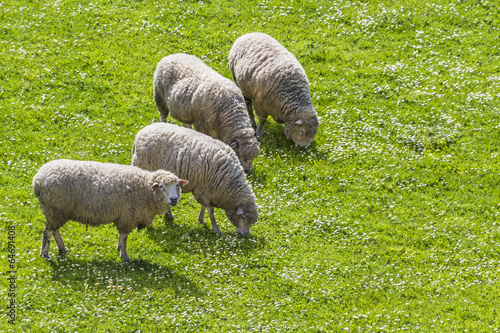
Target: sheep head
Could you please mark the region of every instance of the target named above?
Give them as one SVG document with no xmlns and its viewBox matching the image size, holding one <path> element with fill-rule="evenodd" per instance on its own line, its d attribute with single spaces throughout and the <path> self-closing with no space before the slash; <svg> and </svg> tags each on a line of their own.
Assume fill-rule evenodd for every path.
<svg viewBox="0 0 500 333">
<path fill-rule="evenodd" d="M 225 210 L 226 216 L 236 228 L 237 233 L 243 236 L 247 236 L 249 234 L 251 226 L 256 223 L 258 217 L 257 206 L 254 204 L 249 204 L 247 205 L 243 205 L 229 209 Z"/>
<path fill-rule="evenodd" d="M 318 130 L 319 124 L 318 118 L 315 113 L 314 115 L 306 117 L 303 116 L 299 118 L 285 124 L 284 132 L 287 137 L 293 140 L 298 147 L 302 148 L 306 148 L 310 145 Z"/>
<path fill-rule="evenodd" d="M 260 142 L 258 142 L 254 135 L 249 137 L 237 138 L 229 145 L 235 152 L 243 168 L 245 173 L 250 173 L 252 165 L 254 159 L 259 155 L 260 151 Z"/>
<path fill-rule="evenodd" d="M 159 203 L 166 202 L 171 208 L 177 205 L 181 198 L 181 187 L 188 184 L 187 180 L 180 179 L 173 174 L 166 171 L 160 170 L 155 173 L 155 179 L 153 183 L 150 187 L 150 189 L 153 193 L 154 200 Z"/>
</svg>

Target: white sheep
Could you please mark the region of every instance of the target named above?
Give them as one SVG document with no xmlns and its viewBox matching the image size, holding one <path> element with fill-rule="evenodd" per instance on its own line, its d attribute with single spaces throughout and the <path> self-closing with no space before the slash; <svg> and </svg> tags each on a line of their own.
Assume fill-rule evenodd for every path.
<svg viewBox="0 0 500 333">
<path fill-rule="evenodd" d="M 159 170 L 152 173 L 133 166 L 89 161 L 78 161 L 61 159 L 49 162 L 42 166 L 33 179 L 33 190 L 39 201 L 41 209 L 46 218 L 40 253 L 42 257 L 49 258 L 50 237 L 54 236 L 58 249 L 62 253 L 68 252 L 59 230 L 68 220 L 73 220 L 86 225 L 97 226 L 113 222 L 118 230 L 119 236 L 117 248 L 123 261 L 130 260 L 126 248 L 126 241 L 129 233 L 135 228 L 139 230 L 150 225 L 156 215 L 170 211 L 170 207 L 176 206 L 182 196 L 180 187 L 188 183 L 170 172 Z"/>
<path fill-rule="evenodd" d="M 309 89 L 309 83 L 305 71 L 296 58 L 277 41 L 268 35 L 261 33 L 250 33 L 237 38 L 229 54 L 229 64 L 231 72 L 236 83 L 243 93 L 252 125 L 256 126 L 252 108 L 252 100 L 259 122 L 256 132 L 256 137 L 262 137 L 264 125 L 269 114 L 276 122 L 285 124 L 284 132 L 287 137 L 292 139 L 298 147 L 308 147 L 318 130 L 319 122 L 317 114 L 312 102 Z"/>
<path fill-rule="evenodd" d="M 173 118 L 183 123 L 186 128 L 193 125 L 196 130 L 224 142 L 234 149 L 245 171 L 249 173 L 253 161 L 259 153 L 259 145 L 247 114 L 243 95 L 234 82 L 224 77 L 204 63 L 198 58 L 192 55 L 182 54 L 174 54 L 163 58 L 158 64 L 154 76 L 154 99 L 160 114 L 161 121 L 166 122 L 169 112 Z"/>
<path fill-rule="evenodd" d="M 183 189 L 184 192 L 192 192 L 194 197 L 202 206 L 198 216 L 198 221 L 204 225 L 204 213 L 207 208 L 211 220 L 212 230 L 216 233 L 221 233 L 214 216 L 214 207 L 224 209 L 227 217 L 240 235 L 247 235 L 252 225 L 257 221 L 258 213 L 255 195 L 246 180 L 244 171 L 234 151 L 222 142 L 194 130 L 167 123 L 154 123 L 140 130 L 136 135 L 133 148 L 132 164 L 147 170 L 165 169 L 170 171 L 182 178 L 190 181 Z"/>
</svg>

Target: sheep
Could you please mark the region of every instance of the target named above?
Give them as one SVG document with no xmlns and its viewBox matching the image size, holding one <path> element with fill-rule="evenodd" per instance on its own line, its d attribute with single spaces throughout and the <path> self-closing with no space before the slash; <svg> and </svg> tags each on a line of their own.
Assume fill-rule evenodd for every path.
<svg viewBox="0 0 500 333">
<path fill-rule="evenodd" d="M 309 90 L 309 83 L 305 71 L 296 58 L 277 41 L 268 35 L 261 33 L 249 33 L 238 38 L 234 43 L 229 54 L 229 66 L 234 80 L 243 93 L 249 116 L 254 127 L 256 126 L 255 120 L 252 109 L 252 100 L 259 122 L 256 132 L 257 137 L 263 136 L 264 125 L 267 120 L 267 116 L 271 115 L 276 122 L 285 124 L 284 131 L 287 138 L 291 138 L 298 147 L 307 148 L 318 131 L 319 123 L 318 117 L 312 102 Z"/>
<path fill-rule="evenodd" d="M 126 248 L 126 241 L 129 233 L 135 228 L 139 230 L 150 225 L 156 215 L 170 211 L 170 207 L 176 206 L 182 196 L 180 186 L 185 186 L 189 181 L 180 179 L 172 173 L 164 170 L 149 172 L 133 166 L 89 161 L 79 161 L 62 159 L 52 161 L 43 165 L 33 179 L 33 190 L 39 201 L 41 209 L 46 218 L 45 227 L 43 233 L 40 255 L 48 259 L 50 241 L 53 235 L 59 251 L 63 254 L 68 252 L 59 230 L 68 220 L 73 220 L 86 225 L 97 226 L 113 222 L 118 230 L 119 234 L 117 249 L 124 261 L 130 260 Z"/>
<path fill-rule="evenodd" d="M 214 214 L 214 208 L 222 208 L 230 221 L 236 228 L 237 233 L 244 236 L 248 235 L 251 227 L 258 219 L 258 209 L 256 203 L 256 198 L 246 179 L 243 169 L 234 151 L 224 143 L 199 132 L 172 124 L 159 122 L 149 125 L 140 130 L 136 135 L 133 147 L 132 165 L 151 170 L 162 168 L 170 171 L 189 181 L 188 185 L 183 188 L 184 192 L 191 192 L 201 207 L 198 217 L 199 223 L 204 224 L 204 213 L 207 208 L 210 218 L 213 232 L 221 235 L 221 231 L 216 222 Z"/>
<path fill-rule="evenodd" d="M 246 173 L 250 172 L 253 160 L 257 157 L 260 151 L 259 145 L 247 114 L 243 95 L 234 82 L 226 78 L 205 64 L 196 56 L 184 54 L 173 54 L 163 58 L 158 64 L 154 76 L 154 98 L 156 106 L 160 114 L 160 120 L 166 122 L 169 112 L 173 118 L 183 123 L 184 126 L 190 128 L 192 124 L 196 130 L 224 142 L 234 149 Z"/>
</svg>

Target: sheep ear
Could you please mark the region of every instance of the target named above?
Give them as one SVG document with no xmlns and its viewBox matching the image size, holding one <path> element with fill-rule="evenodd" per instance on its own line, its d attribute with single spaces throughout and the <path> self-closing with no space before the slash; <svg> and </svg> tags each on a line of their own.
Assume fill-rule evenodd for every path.
<svg viewBox="0 0 500 333">
<path fill-rule="evenodd" d="M 180 181 L 179 179 L 179 184 L 180 186 L 184 186 L 188 184 L 189 182 L 190 181 L 181 179 Z"/>
<path fill-rule="evenodd" d="M 239 144 L 235 141 L 233 142 L 229 145 L 231 147 L 229 148 L 235 149 L 238 145 Z"/>
<path fill-rule="evenodd" d="M 241 208 L 240 206 L 237 210 L 236 215 L 243 215 L 244 213 L 242 206 Z"/>
<path fill-rule="evenodd" d="M 299 120 L 294 123 L 297 125 L 302 125 L 303 123 L 303 121 L 301 120 Z"/>
<path fill-rule="evenodd" d="M 158 189 L 159 187 L 159 183 L 156 182 L 149 188 L 154 191 Z"/>
</svg>

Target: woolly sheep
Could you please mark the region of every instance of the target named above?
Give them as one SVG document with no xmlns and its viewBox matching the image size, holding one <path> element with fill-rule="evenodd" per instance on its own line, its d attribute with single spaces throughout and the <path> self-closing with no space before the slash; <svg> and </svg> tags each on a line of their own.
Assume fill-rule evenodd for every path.
<svg viewBox="0 0 500 333">
<path fill-rule="evenodd" d="M 261 33 L 250 33 L 237 38 L 229 54 L 229 64 L 231 72 L 236 83 L 243 93 L 252 125 L 256 126 L 252 108 L 252 101 L 259 120 L 259 124 L 256 130 L 256 136 L 260 138 L 263 134 L 264 125 L 269 114 L 276 122 L 285 124 L 284 132 L 287 137 L 292 139 L 299 147 L 308 147 L 316 134 L 319 126 L 319 121 L 310 96 L 308 79 L 304 70 L 296 58 L 277 41 L 268 35 Z"/>
<path fill-rule="evenodd" d="M 234 149 L 245 171 L 250 172 L 253 160 L 260 153 L 259 145 L 247 114 L 243 95 L 234 82 L 224 77 L 204 63 L 198 58 L 192 55 L 182 54 L 174 54 L 163 58 L 158 64 L 154 77 L 154 99 L 161 116 L 161 121 L 165 122 L 170 111 L 173 118 L 183 123 L 185 127 L 190 128 L 192 123 L 196 130 L 224 142 Z"/>
<path fill-rule="evenodd" d="M 189 180 L 189 184 L 184 187 L 184 192 L 192 192 L 194 197 L 201 205 L 198 221 L 204 225 L 204 211 L 208 210 L 213 231 L 217 234 L 221 233 L 214 216 L 214 207 L 224 209 L 226 216 L 236 228 L 237 233 L 245 236 L 249 233 L 251 226 L 257 221 L 258 215 L 255 195 L 246 180 L 244 171 L 232 149 L 222 142 L 190 129 L 167 123 L 154 123 L 140 130 L 136 135 L 133 150 L 132 164 L 147 170 L 155 170 L 161 168 L 168 170 L 185 179 Z"/>
<path fill-rule="evenodd" d="M 181 197 L 180 187 L 188 184 L 170 172 L 162 170 L 149 172 L 133 166 L 89 161 L 63 160 L 50 161 L 42 166 L 33 179 L 33 190 L 39 201 L 41 209 L 46 218 L 40 253 L 42 257 L 49 258 L 50 237 L 54 236 L 58 249 L 62 253 L 68 252 L 59 230 L 68 220 L 73 220 L 86 225 L 97 226 L 113 222 L 118 230 L 119 236 L 117 248 L 123 261 L 130 260 L 127 254 L 126 241 L 129 233 L 135 228 L 139 230 L 150 225 L 156 215 L 165 213 L 178 203 Z"/>
</svg>

